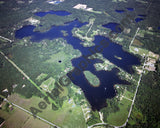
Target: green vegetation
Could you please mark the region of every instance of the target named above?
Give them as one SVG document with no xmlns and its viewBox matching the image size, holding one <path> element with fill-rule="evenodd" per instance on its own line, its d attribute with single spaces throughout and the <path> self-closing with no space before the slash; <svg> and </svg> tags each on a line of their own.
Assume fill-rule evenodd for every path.
<svg viewBox="0 0 160 128">
<path fill-rule="evenodd" d="M 138 54 L 144 56 L 146 56 L 149 52 L 149 51 L 145 49 L 139 48 L 132 46 L 130 47 L 130 51 L 134 53 L 134 54 Z"/>
<path fill-rule="evenodd" d="M 119 126 L 123 125 L 127 119 L 127 118 L 129 111 L 129 110 L 131 103 L 132 102 L 126 99 L 124 97 L 121 101 L 120 100 L 118 105 L 119 109 L 117 112 L 109 114 L 109 116 L 107 118 L 107 122 L 112 125 Z"/>
<path fill-rule="evenodd" d="M 9 41 L 7 41 L 4 39 L 0 37 L 0 44 L 8 42 Z"/>
<path fill-rule="evenodd" d="M 66 40 L 59 38 L 52 40 L 43 40 L 37 43 L 30 41 L 29 37 L 21 39 L 15 39 L 14 31 L 25 25 L 29 25 L 32 24 L 25 20 L 31 17 L 40 21 L 36 26 L 35 31 L 45 32 L 55 25 L 66 25 L 65 23 L 78 19 L 81 22 L 88 22 L 88 24 L 78 28 L 75 27 L 72 31 L 73 36 L 77 37 L 83 41 L 82 46 L 87 47 L 94 46 L 93 40 L 95 35 L 109 36 L 110 29 L 101 26 L 110 22 L 120 23 L 121 19 L 126 15 L 127 10 L 126 9 L 124 15 L 115 12 L 115 10 L 134 5 L 134 1 L 131 3 L 124 0 L 114 0 L 110 1 L 104 0 L 99 1 L 95 0 L 90 1 L 78 0 L 66 0 L 58 5 L 52 5 L 47 3 L 46 0 L 21 1 L 13 0 L 7 0 L 5 2 L 0 0 L 0 28 L 0 36 L 8 37 L 10 39 L 14 39 L 14 42 L 10 43 L 0 38 L 0 48 L 5 54 L 9 58 L 31 78 L 28 80 L 21 74 L 0 54 L 0 94 L 6 97 L 10 95 L 9 100 L 13 101 L 28 110 L 32 106 L 37 108 L 40 101 L 44 101 L 44 96 L 47 96 L 46 91 L 50 92 L 54 88 L 56 88 L 54 84 L 62 76 L 73 69 L 71 61 L 72 59 L 80 56 L 82 54 L 77 50 L 73 49 L 71 45 L 67 44 Z M 156 72 L 147 72 L 143 75 L 141 83 L 135 102 L 131 116 L 129 120 L 128 128 L 133 127 L 144 127 L 155 128 L 160 127 L 160 112 L 159 108 L 160 104 L 159 100 L 160 98 L 159 89 L 160 81 L 160 65 L 158 61 L 156 65 Z M 87 102 L 83 93 L 79 88 L 71 83 L 71 86 L 67 87 L 62 87 L 63 89 L 54 100 L 49 97 L 49 101 L 58 105 L 58 110 L 53 112 L 51 104 L 47 104 L 47 108 L 42 113 L 38 113 L 38 115 L 62 127 L 71 128 L 79 127 L 83 128 L 87 127 L 81 106 L 90 107 L 89 103 Z M 116 39 L 109 39 L 123 46 L 124 50 L 143 56 L 148 55 L 150 50 L 160 55 L 159 38 L 159 30 L 156 29 L 159 22 L 154 19 L 158 19 L 155 12 L 156 12 L 155 2 L 151 4 L 150 8 L 155 8 L 148 11 L 149 18 L 145 18 L 144 22 L 139 22 L 141 29 L 129 50 L 129 46 L 137 28 L 137 25 L 133 25 L 134 23 L 124 27 L 127 29 L 132 29 L 130 33 L 121 32 Z M 132 84 L 128 85 L 115 85 L 118 94 L 113 98 L 106 100 L 108 106 L 100 110 L 104 116 L 104 122 L 115 125 L 121 125 L 126 121 L 128 113 L 135 90 L 139 76 L 137 73 L 131 74 L 122 71 L 118 74 L 123 80 L 127 80 Z M 50 10 L 63 10 L 68 11 L 72 14 L 68 16 L 60 16 L 48 14 L 42 18 L 34 15 L 35 12 L 49 11 Z M 103 63 L 98 63 L 94 65 L 97 70 L 104 70 L 109 71 L 116 67 L 101 55 L 97 57 L 105 62 Z M 84 71 L 85 76 L 90 84 L 95 87 L 99 86 L 100 82 L 99 80 L 95 75 L 88 71 Z M 91 116 L 87 122 L 88 125 L 91 125 L 102 122 L 97 111 L 90 111 Z M 92 7 L 94 11 L 91 12 L 82 10 L 73 9 L 72 7 L 80 3 L 87 4 L 88 7 Z M 10 121 L 17 123 L 17 117 L 23 117 L 22 113 L 19 114 L 21 115 L 15 114 Z M 139 15 L 146 6 L 135 11 Z M 64 30 L 61 31 L 64 36 L 68 36 L 68 33 Z M 153 26 L 152 30 L 147 31 L 148 25 Z M 14 96 L 17 92 L 20 96 L 20 98 Z M 6 104 L 6 111 L 9 111 L 8 104 Z M 1 92 L 7 88 L 9 92 Z M 4 116 L 8 116 L 5 111 L 5 114 L 0 114 Z M 41 127 L 38 122 L 35 126 Z M 117 56 L 114 57 L 120 60 L 122 59 Z"/>
<path fill-rule="evenodd" d="M 0 4 L 4 4 L 5 2 L 4 1 L 0 1 Z"/>
<path fill-rule="evenodd" d="M 57 39 L 52 41 L 46 40 L 45 40 L 39 43 L 35 43 L 33 44 L 29 41 L 28 40 L 27 45 L 20 45 L 14 46 L 14 47 L 3 51 L 12 61 L 30 77 L 29 81 L 22 76 L 13 66 L 0 55 L 1 62 L 2 68 L 0 68 L 1 81 L 1 92 L 6 88 L 8 88 L 10 94 L 12 89 L 12 85 L 18 84 L 17 85 L 17 87 L 13 90 L 23 95 L 28 98 L 32 96 L 33 94 L 39 96 L 39 95 L 41 91 L 43 95 L 44 94 L 41 90 L 39 86 L 40 86 L 42 82 L 52 77 L 56 80 L 67 73 L 67 71 L 72 70 L 71 59 L 75 57 L 80 56 L 80 54 L 78 50 L 74 50 L 72 46 L 68 45 L 63 39 Z M 49 89 L 53 88 L 50 85 Z M 25 85 L 24 89 L 22 86 Z M 10 78 L 10 80 L 6 79 Z M 6 81 L 5 83 L 3 82 Z"/>
<path fill-rule="evenodd" d="M 41 85 L 40 86 L 44 91 L 51 92 L 52 88 L 53 90 L 55 86 L 55 79 L 54 79 L 51 77 L 47 79 L 48 80 L 43 81 Z"/>
<path fill-rule="evenodd" d="M 42 73 L 38 76 L 37 76 L 36 80 L 39 82 L 46 78 L 47 76 L 47 74 Z"/>
<path fill-rule="evenodd" d="M 89 114 L 91 114 L 91 118 L 89 118 L 87 122 L 88 126 L 90 126 L 94 124 L 102 122 L 100 120 L 100 119 L 98 111 L 93 111 Z"/>
<path fill-rule="evenodd" d="M 160 125 L 159 121 L 160 117 L 160 111 L 159 107 L 160 105 L 160 95 L 159 91 L 160 87 L 160 75 L 159 77 L 160 71 L 158 66 L 157 72 L 158 70 L 158 73 L 154 72 L 150 72 L 145 76 L 142 77 L 142 81 L 136 98 L 135 105 L 132 112 L 131 117 L 129 120 L 128 128 L 137 127 L 147 127 L 158 128 Z M 159 63 L 158 64 L 159 66 Z"/>
<path fill-rule="evenodd" d="M 89 71 L 85 71 L 83 72 L 86 78 L 90 84 L 91 85 L 94 87 L 98 87 L 100 85 L 100 81 L 97 76 L 93 74 Z"/>
<path fill-rule="evenodd" d="M 133 93 L 129 91 L 125 90 L 124 95 L 123 93 L 124 97 L 130 98 L 128 99 L 133 99 L 134 93 Z"/>
<path fill-rule="evenodd" d="M 104 117 L 104 121 L 109 124 L 116 126 L 120 126 L 124 124 L 127 118 L 129 112 L 130 104 L 131 106 L 131 101 L 125 98 L 127 96 L 123 97 L 122 96 L 121 94 L 120 97 L 121 98 L 114 98 L 111 100 L 112 99 L 107 100 L 107 107 L 102 109 L 101 112 L 103 112 Z"/>
<path fill-rule="evenodd" d="M 148 30 L 144 31 L 144 30 L 140 32 L 140 36 L 138 37 L 137 37 L 139 41 L 144 45 L 139 47 L 147 48 L 146 49 L 155 53 L 160 54 L 159 41 L 159 33 L 158 32 L 146 31 Z M 141 34 L 142 33 L 144 34 Z"/>
<path fill-rule="evenodd" d="M 129 125 L 134 126 L 136 123 L 137 125 L 137 120 L 143 123 L 147 123 L 146 120 L 147 119 L 146 116 L 144 118 L 143 115 L 140 109 L 138 110 L 134 105 L 133 109 L 132 114 L 129 121 Z"/>
<path fill-rule="evenodd" d="M 102 12 L 98 11 L 91 10 L 90 12 L 97 13 L 98 14 L 102 14 Z"/>
<path fill-rule="evenodd" d="M 61 127 L 65 127 L 74 128 L 78 125 L 79 126 L 85 128 L 86 126 L 81 107 L 74 104 L 74 101 L 71 103 L 68 102 L 68 97 L 66 100 L 65 99 L 61 109 L 57 110 L 58 111 L 54 111 L 52 110 L 52 106 L 51 104 L 47 104 L 47 107 L 44 109 L 42 109 L 38 108 L 39 101 L 40 103 L 44 99 L 36 96 L 31 97 L 33 98 L 27 99 L 21 98 L 20 96 L 16 94 L 12 94 L 9 99 L 10 101 L 15 102 L 17 100 L 19 101 L 15 103 L 22 107 L 28 110 L 31 106 L 36 108 L 42 110 L 42 112 L 37 114 L 39 116 L 47 120 L 56 124 Z"/>
<path fill-rule="evenodd" d="M 117 56 L 113 56 L 116 58 L 120 60 L 122 60 L 122 58 Z"/>
<path fill-rule="evenodd" d="M 63 36 L 68 36 L 68 35 L 67 31 L 62 30 L 61 32 L 63 33 Z"/>
<path fill-rule="evenodd" d="M 5 111 L 3 110 L 5 109 L 1 109 L 0 112 L 0 116 L 2 116 L 5 120 L 5 124 L 1 127 L 4 128 L 12 128 L 10 127 L 15 128 L 30 127 L 36 128 L 41 127 L 48 128 L 50 127 L 49 124 L 47 124 L 44 122 L 38 119 L 33 117 L 27 113 L 23 111 L 22 110 L 15 107 L 14 108 L 11 113 L 9 113 Z M 18 121 L 18 125 L 17 123 Z"/>
</svg>

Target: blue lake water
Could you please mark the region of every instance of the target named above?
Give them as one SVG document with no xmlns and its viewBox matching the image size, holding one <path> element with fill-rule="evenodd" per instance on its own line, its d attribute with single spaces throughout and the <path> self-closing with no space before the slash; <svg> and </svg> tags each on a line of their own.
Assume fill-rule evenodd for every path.
<svg viewBox="0 0 160 128">
<path fill-rule="evenodd" d="M 80 44 L 81 40 L 77 38 L 72 36 L 72 34 L 71 30 L 75 27 L 77 27 L 78 28 L 88 23 L 82 23 L 77 20 L 74 20 L 74 21 L 67 23 L 63 26 L 54 26 L 48 31 L 43 33 L 37 32 L 33 32 L 35 26 L 29 25 L 30 26 L 25 26 L 22 28 L 16 31 L 15 36 L 17 38 L 22 39 L 22 38 L 30 36 L 31 37 L 31 41 L 36 42 L 34 43 L 39 42 L 44 39 L 48 39 L 52 40 L 52 39 L 60 37 L 66 39 L 67 43 L 72 45 L 74 49 L 77 49 L 81 51 L 82 55 L 82 56 L 78 58 L 72 59 L 72 64 L 75 69 L 66 74 L 68 75 L 68 76 L 74 84 L 80 87 L 83 91 L 86 97 L 91 105 L 93 110 L 99 110 L 104 107 L 106 106 L 106 99 L 114 97 L 116 95 L 116 91 L 113 86 L 118 83 L 119 84 L 130 84 L 126 81 L 120 79 L 116 74 L 120 71 L 116 68 L 115 68 L 111 71 L 96 71 L 95 67 L 94 66 L 95 63 L 102 63 L 102 60 L 96 59 L 87 59 L 89 58 L 85 57 L 93 54 L 99 52 L 108 60 L 124 70 L 129 73 L 133 73 L 134 71 L 132 67 L 134 65 L 139 65 L 140 63 L 139 59 L 135 56 L 129 53 L 124 51 L 121 46 L 112 42 L 107 38 L 102 36 L 95 36 L 95 41 L 94 39 L 95 46 L 89 47 L 84 47 Z M 88 70 L 97 76 L 100 80 L 100 86 L 95 88 L 90 85 L 82 72 L 86 70 Z M 69 36 L 65 36 L 61 33 L 61 29 L 67 31 L 68 35 Z M 116 58 L 115 59 L 115 55 L 121 57 L 122 59 L 120 60 Z"/>
<path fill-rule="evenodd" d="M 72 14 L 66 11 L 56 11 L 50 10 L 52 11 L 44 12 L 38 12 L 34 14 L 37 16 L 44 17 L 45 15 L 50 14 L 54 14 L 60 16 L 66 16 Z"/>
<path fill-rule="evenodd" d="M 126 11 L 122 10 L 114 10 L 119 13 L 124 13 Z"/>
<path fill-rule="evenodd" d="M 56 1 L 55 4 L 57 4 L 62 3 L 60 1 Z"/>
<path fill-rule="evenodd" d="M 125 8 L 129 11 L 134 11 L 134 8 Z"/>
<path fill-rule="evenodd" d="M 121 28 L 118 27 L 120 24 L 117 23 L 108 23 L 108 24 L 102 25 L 103 27 L 108 28 L 112 31 L 118 33 L 122 32 Z M 117 27 L 117 28 L 116 27 Z"/>
<path fill-rule="evenodd" d="M 141 14 L 137 16 L 143 17 L 146 17 L 146 15 L 143 15 Z"/>
<path fill-rule="evenodd" d="M 135 21 L 138 22 L 145 20 L 142 18 L 136 18 Z"/>
</svg>

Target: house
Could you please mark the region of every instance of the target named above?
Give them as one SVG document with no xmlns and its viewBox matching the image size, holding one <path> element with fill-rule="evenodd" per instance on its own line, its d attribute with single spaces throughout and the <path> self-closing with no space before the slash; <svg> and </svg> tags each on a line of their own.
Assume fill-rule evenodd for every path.
<svg viewBox="0 0 160 128">
<path fill-rule="evenodd" d="M 155 59 L 148 57 L 146 62 L 145 65 L 145 69 L 149 71 L 155 71 L 156 69 L 155 65 L 156 61 Z"/>
<path fill-rule="evenodd" d="M 149 71 L 155 71 L 157 69 L 153 66 L 146 66 L 145 69 L 147 69 Z"/>
<path fill-rule="evenodd" d="M 86 9 L 87 7 L 87 5 L 83 4 L 78 4 L 72 8 L 79 9 Z"/>
<path fill-rule="evenodd" d="M 48 0 L 50 1 L 46 1 L 50 4 L 58 4 L 62 2 L 64 2 L 64 0 Z"/>
</svg>

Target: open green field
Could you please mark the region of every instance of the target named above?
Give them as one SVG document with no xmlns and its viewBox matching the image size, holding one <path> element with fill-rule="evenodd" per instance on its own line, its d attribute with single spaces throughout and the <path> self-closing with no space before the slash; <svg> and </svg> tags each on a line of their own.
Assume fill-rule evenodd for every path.
<svg viewBox="0 0 160 128">
<path fill-rule="evenodd" d="M 50 128 L 50 125 L 46 124 L 48 123 L 45 123 L 42 121 L 36 118 L 35 118 L 27 113 L 23 111 L 18 108 L 14 107 L 14 109 L 12 113 L 9 113 L 5 111 L 1 110 L 0 111 L 0 116 L 4 118 L 5 119 L 5 123 L 3 127 L 1 128 L 39 128 L 41 127 L 46 128 Z"/>
<path fill-rule="evenodd" d="M 66 67 L 66 63 L 70 63 L 71 66 L 71 60 L 70 62 L 71 57 L 67 55 L 64 51 L 61 51 L 55 54 L 53 54 L 49 57 L 51 58 L 47 60 L 43 63 L 48 64 L 56 64 L 60 69 L 61 67 L 61 71 L 64 71 Z"/>
<path fill-rule="evenodd" d="M 1 12 L 0 29 L 0 35 L 15 41 L 9 43 L 5 40 L 0 38 L 0 48 L 4 53 L 6 58 L 8 57 L 11 60 L 22 70 L 19 71 L 3 57 L 0 56 L 0 94 L 4 94 L 12 102 L 30 111 L 31 106 L 41 111 L 37 115 L 63 128 L 87 128 L 86 123 L 93 125 L 104 121 L 109 124 L 117 126 L 123 125 L 127 118 L 128 114 L 134 94 L 139 75 L 135 73 L 130 75 L 124 71 L 123 73 L 119 74 L 119 78 L 127 81 L 131 83 L 131 85 L 122 85 L 114 86 L 117 93 L 115 97 L 107 100 L 108 106 L 103 108 L 102 115 L 97 112 L 93 112 L 90 105 L 86 100 L 82 91 L 79 87 L 73 86 L 62 87 L 63 89 L 57 97 L 53 101 L 59 106 L 58 110 L 52 110 L 52 105 L 47 103 L 43 98 L 42 94 L 46 96 L 55 86 L 55 82 L 58 82 L 59 78 L 64 75 L 73 68 L 71 61 L 72 59 L 80 56 L 81 52 L 75 49 L 62 38 L 52 39 L 54 40 L 47 39 L 37 42 L 30 41 L 30 37 L 20 39 L 16 39 L 15 35 L 15 31 L 25 25 L 31 25 L 31 22 L 26 22 L 26 19 L 31 18 L 36 19 L 41 22 L 37 25 L 35 31 L 45 32 L 53 26 L 62 25 L 75 20 L 79 20 L 81 23 L 90 22 L 89 24 L 77 28 L 78 24 L 73 27 L 72 34 L 83 41 L 82 46 L 89 48 L 89 47 L 94 46 L 93 40 L 95 35 L 98 35 L 107 37 L 118 44 L 122 45 L 124 50 L 143 56 L 149 55 L 151 51 L 159 54 L 159 30 L 156 30 L 158 26 L 159 21 L 157 22 L 153 19 L 158 19 L 156 15 L 152 16 L 156 12 L 158 12 L 155 6 L 156 2 L 148 1 L 147 5 L 141 0 L 136 0 L 140 2 L 140 9 L 135 6 L 136 2 L 129 0 L 101 0 L 101 2 L 97 0 L 90 1 L 78 0 L 65 0 L 61 3 L 56 5 L 50 4 L 44 0 L 31 0 L 27 1 L 17 0 L 2 0 L 0 3 Z M 159 76 L 157 74 L 159 70 L 159 57 L 157 57 L 156 68 L 156 72 L 153 72 L 145 81 L 141 80 L 142 84 L 146 81 L 143 88 L 138 90 L 139 95 L 136 99 L 130 118 L 130 124 L 135 125 L 144 126 L 143 123 L 146 125 L 154 123 L 148 128 L 152 128 L 159 120 L 158 98 L 159 94 L 157 91 L 159 86 Z M 136 13 L 136 15 L 142 13 L 146 14 L 145 11 L 149 4 L 149 10 L 147 14 L 150 18 L 144 18 L 144 20 L 139 23 L 141 29 L 137 34 L 131 47 L 128 48 L 131 40 L 134 36 L 137 25 L 129 24 L 129 26 L 124 26 L 127 32 L 122 33 L 114 40 L 109 36 L 110 29 L 102 27 L 102 25 L 110 23 L 121 23 L 126 14 L 130 14 L 130 11 L 126 8 L 133 8 Z M 6 128 L 50 128 L 50 126 L 16 108 L 11 112 L 0 110 L 0 115 L 6 119 Z M 33 14 L 36 12 L 46 12 L 50 10 L 63 10 L 72 13 L 68 16 L 59 16 L 49 14 L 41 18 Z M 103 56 L 98 58 L 106 61 L 102 64 L 95 64 L 96 71 L 103 70 L 109 71 L 116 66 L 106 60 Z M 100 83 L 99 79 L 93 74 L 87 71 L 84 71 L 85 76 L 92 87 L 98 87 Z M 76 10 L 72 8 L 79 3 L 85 4 L 93 9 L 92 11 Z M 39 103 L 43 101 L 48 105 L 44 109 L 39 107 Z M 125 10 L 123 14 L 116 13 L 117 8 Z M 63 30 L 60 32 L 65 36 L 71 35 L 67 31 Z M 91 116 L 88 122 L 85 120 L 87 115 Z M 118 56 L 113 56 L 119 60 L 123 59 Z M 26 73 L 30 78 L 26 77 L 22 72 Z M 94 18 L 94 23 L 89 21 Z M 84 115 L 84 110 L 88 114 Z M 127 90 L 123 89 L 127 86 Z M 4 90 L 9 92 L 1 92 Z M 145 76 L 148 72 L 142 75 Z M 81 107 L 84 107 L 83 112 Z M 147 113 L 145 116 L 144 112 Z"/>
<path fill-rule="evenodd" d="M 45 91 L 51 92 L 52 88 L 53 90 L 55 86 L 55 79 L 54 79 L 51 77 L 41 83 L 40 87 Z"/>
<path fill-rule="evenodd" d="M 47 105 L 46 109 L 40 109 L 38 105 L 40 103 L 38 102 L 45 101 L 41 98 L 37 97 L 33 96 L 33 97 L 29 99 L 25 99 L 21 97 L 17 94 L 13 94 L 9 97 L 9 101 L 10 101 L 30 111 L 30 109 L 28 108 L 32 107 L 36 108 L 42 111 L 42 113 L 38 113 L 37 115 L 59 126 L 66 128 L 74 128 L 78 126 L 80 127 L 78 128 L 85 128 L 86 126 L 81 107 L 74 104 L 74 102 L 72 103 L 68 103 L 68 100 L 65 100 L 61 109 L 60 107 L 59 110 L 56 111 L 52 110 L 52 106 L 48 104 Z"/>
<path fill-rule="evenodd" d="M 130 51 L 136 54 L 143 55 L 141 56 L 146 56 L 149 52 L 149 51 L 145 49 L 139 48 L 132 46 L 130 47 Z"/>
<path fill-rule="evenodd" d="M 33 81 L 31 82 L 24 78 L 18 70 L 14 67 L 8 61 L 4 60 L 6 68 L 1 69 L 2 71 L 7 69 L 8 72 L 5 72 L 4 77 L 12 75 L 13 79 L 14 80 L 12 84 L 8 84 L 12 87 L 15 83 L 15 92 L 22 92 L 22 95 L 21 95 L 17 93 L 12 93 L 8 100 L 30 111 L 30 107 L 33 107 L 38 109 L 42 111 L 42 113 L 38 113 L 37 115 L 43 118 L 60 126 L 67 128 L 74 128 L 78 126 L 81 128 L 81 127 L 85 128 L 86 126 L 81 107 L 77 106 L 73 103 L 69 105 L 68 100 L 64 101 L 62 108 L 59 108 L 59 110 L 55 111 L 52 110 L 52 106 L 48 104 L 47 105 L 46 109 L 40 109 L 38 105 L 41 101 L 45 101 L 43 99 L 38 96 L 35 95 L 39 95 L 38 91 L 32 83 L 36 84 L 39 88 L 39 85 L 43 84 L 52 85 L 48 87 L 51 89 L 49 90 L 53 89 L 53 84 L 56 80 L 54 79 L 57 74 L 61 74 L 62 70 L 64 72 L 66 65 L 71 65 L 71 59 L 75 57 L 80 53 L 71 47 L 65 45 L 63 48 L 60 44 L 59 51 L 59 52 L 54 51 L 47 48 L 40 48 L 39 46 L 40 44 L 35 45 L 31 47 L 20 46 L 16 46 L 8 51 L 12 58 L 9 58 L 30 77 Z M 61 90 L 59 97 L 61 98 L 68 95 L 68 91 L 67 87 L 63 87 L 64 91 L 62 92 Z M 27 123 L 25 127 L 29 127 Z M 53 68 L 56 66 L 56 67 L 55 71 Z M 25 98 L 26 95 L 30 97 L 30 98 L 26 97 Z M 6 64 L 10 65 L 9 66 L 8 68 Z M 19 80 L 20 78 L 20 80 L 21 81 L 19 85 Z M 65 46 L 65 52 L 63 49 Z M 65 54 L 68 52 L 70 54 Z M 22 85 L 26 85 L 24 86 L 22 88 Z M 34 93 L 35 91 L 36 89 L 36 93 Z M 35 81 L 36 83 L 32 82 Z M 18 77 L 18 79 L 15 78 Z M 43 53 L 45 52 L 46 54 Z M 17 121 L 12 121 L 15 122 Z"/>
<path fill-rule="evenodd" d="M 0 4 L 4 4 L 5 2 L 4 1 L 0 1 Z"/>
<path fill-rule="evenodd" d="M 120 110 L 114 113 L 109 114 L 108 118 L 107 119 L 108 122 L 106 123 L 108 123 L 115 126 L 120 126 L 124 124 L 127 119 L 130 106 L 131 106 L 131 101 L 128 100 L 123 98 L 120 102 L 119 100 L 119 105 L 118 105 L 120 109 Z"/>
<path fill-rule="evenodd" d="M 134 95 L 135 94 L 131 92 L 126 90 L 123 95 L 124 96 L 130 99 L 133 99 Z"/>
</svg>

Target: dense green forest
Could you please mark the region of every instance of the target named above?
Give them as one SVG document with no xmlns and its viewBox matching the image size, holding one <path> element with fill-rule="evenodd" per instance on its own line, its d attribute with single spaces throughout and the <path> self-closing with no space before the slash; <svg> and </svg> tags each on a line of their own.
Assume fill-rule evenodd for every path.
<svg viewBox="0 0 160 128">
<path fill-rule="evenodd" d="M 157 63 L 157 72 L 149 72 L 145 77 L 145 74 L 142 78 L 141 84 L 139 88 L 135 103 L 131 116 L 129 120 L 128 128 L 142 127 L 147 128 L 159 128 L 160 126 L 160 108 L 159 110 L 160 102 L 160 81 L 160 63 Z"/>
<path fill-rule="evenodd" d="M 149 50 L 160 55 L 159 33 L 158 26 L 160 24 L 160 20 L 157 20 L 159 15 L 160 10 L 156 7 L 158 0 L 152 3 L 150 10 L 145 9 L 148 5 L 143 5 L 140 1 L 138 5 L 134 0 L 127 0 L 127 2 L 122 2 L 118 3 L 105 0 L 66 0 L 57 6 L 49 4 L 44 0 L 35 0 L 31 3 L 26 0 L 22 4 L 18 4 L 16 0 L 5 0 L 3 4 L 0 4 L 0 35 L 15 40 L 11 43 L 3 43 L 4 41 L 0 40 L 0 50 L 2 50 L 8 58 L 12 60 L 28 75 L 39 85 L 43 82 L 41 81 L 36 81 L 37 76 L 44 72 L 49 75 L 44 79 L 46 80 L 50 77 L 54 77 L 57 81 L 60 76 L 65 74 L 64 71 L 67 68 L 72 69 L 71 60 L 72 59 L 81 55 L 80 51 L 73 49 L 72 45 L 68 45 L 66 41 L 62 39 L 54 40 L 44 40 L 38 43 L 33 43 L 26 38 L 27 41 L 15 39 L 15 31 L 25 25 L 31 24 L 24 20 L 30 17 L 40 20 L 40 24 L 37 25 L 35 31 L 46 31 L 55 25 L 64 25 L 64 23 L 77 19 L 81 22 L 89 22 L 89 19 L 93 18 L 95 19 L 94 24 L 87 36 L 91 36 L 93 31 L 99 29 L 101 35 L 108 37 L 102 33 L 106 32 L 107 33 L 111 30 L 101 26 L 110 22 L 115 23 L 120 23 L 124 17 L 125 18 L 128 13 L 136 18 L 138 14 L 147 14 L 144 21 L 136 23 L 134 21 L 124 28 L 130 28 L 131 32 L 127 34 L 123 32 L 118 36 L 124 40 L 122 41 L 113 41 L 123 46 L 123 49 L 127 50 L 138 26 L 142 30 L 149 30 L 146 28 L 152 26 L 153 35 L 145 33 L 143 37 L 136 37 L 143 45 L 141 47 Z M 128 128 L 135 128 L 139 127 L 152 128 L 160 128 L 160 108 L 159 110 L 160 102 L 160 63 L 157 61 L 156 68 L 156 72 L 149 72 L 148 75 L 144 74 L 138 91 L 132 113 L 129 119 Z M 6 96 L 12 92 L 18 93 L 22 95 L 26 98 L 30 98 L 34 95 L 42 97 L 40 93 L 27 79 L 24 79 L 22 75 L 0 54 L 0 94 Z M 104 116 L 104 121 L 107 122 L 110 113 L 115 113 L 120 111 L 120 107 L 117 105 L 118 99 L 113 98 L 106 101 L 108 106 L 102 109 Z M 72 14 L 68 16 L 47 15 L 41 18 L 33 14 L 36 12 L 50 11 L 48 10 L 64 10 L 69 12 Z M 76 105 L 83 105 L 83 100 L 84 96 L 76 93 L 68 86 L 68 98 L 72 97 Z M 82 10 L 73 9 L 73 7 L 79 3 L 88 5 L 86 6 L 94 9 L 92 10 L 103 12 L 99 14 Z M 92 117 L 88 120 L 87 124 L 90 125 L 101 122 L 97 111 L 94 112 L 91 112 Z M 135 86 L 127 86 L 128 91 L 134 93 Z M 59 105 L 62 106 L 65 99 L 61 98 L 61 99 L 56 98 Z M 121 14 L 114 11 L 117 9 L 121 9 L 125 10 L 125 13 Z M 126 8 L 129 7 L 134 7 L 134 12 L 129 12 Z M 88 27 L 84 26 L 80 29 L 87 31 Z M 1 92 L 7 88 L 9 92 Z M 132 77 L 139 79 L 136 75 Z M 123 102 L 119 104 L 123 107 Z M 55 57 L 54 54 L 61 57 Z M 129 110 L 129 104 L 126 109 Z M 25 88 L 22 87 L 26 84 Z M 0 101 L 2 101 L 1 97 Z"/>
<path fill-rule="evenodd" d="M 160 41 L 159 33 L 154 33 L 153 31 L 153 35 L 147 34 L 148 33 L 144 34 L 144 37 L 140 38 L 140 40 L 143 44 L 143 46 L 141 47 L 148 49 L 148 50 L 158 54 L 160 54 L 160 46 L 159 39 Z"/>
<path fill-rule="evenodd" d="M 1 29 L 0 30 L 0 34 L 11 39 L 14 39 L 14 33 L 15 29 L 19 28 L 20 26 L 28 24 L 27 22 L 24 22 L 24 20 L 30 17 L 33 17 L 39 20 L 40 20 L 40 25 L 44 25 L 42 27 L 36 26 L 38 27 L 34 30 L 44 31 L 49 30 L 51 26 L 56 25 L 62 25 L 66 22 L 73 21 L 71 20 L 77 19 L 82 22 L 88 22 L 91 17 L 95 19 L 94 26 L 104 24 L 106 24 L 110 22 L 120 23 L 126 16 L 128 13 L 136 18 L 137 16 L 134 14 L 142 14 L 142 12 L 145 12 L 146 7 L 141 4 L 135 4 L 137 3 L 131 0 L 128 0 L 127 3 L 123 2 L 121 2 L 118 4 L 114 2 L 109 2 L 105 0 L 101 0 L 101 2 L 95 0 L 91 1 L 78 0 L 66 0 L 57 6 L 58 5 L 52 5 L 47 3 L 46 0 L 33 1 L 32 3 L 29 3 L 28 0 L 25 0 L 23 4 L 18 4 L 16 0 L 8 0 L 1 4 L 0 5 L 0 12 L 4 12 L 0 14 L 1 19 L 0 22 Z M 128 26 L 126 26 L 132 29 L 130 30 L 135 30 L 138 26 L 142 29 L 146 29 L 147 26 L 153 26 L 153 31 L 157 30 L 159 20 L 158 22 L 156 18 L 158 10 L 159 9 L 155 8 L 149 11 L 147 16 L 143 22 L 137 23 L 134 22 Z M 54 15 L 46 15 L 45 17 L 41 18 L 37 16 L 34 15 L 34 12 L 46 11 L 50 11 L 48 10 L 64 10 L 68 11 L 72 13 L 72 15 L 67 16 L 63 17 Z M 158 43 L 159 37 L 155 38 L 149 38 L 151 37 L 146 35 L 144 40 L 145 44 L 144 47 L 154 52 L 159 53 Z M 87 4 L 87 7 L 92 7 L 95 11 L 99 11 L 103 13 L 99 14 L 82 10 L 79 10 L 72 8 L 76 5 L 80 3 L 83 4 Z M 136 12 L 137 13 L 129 12 L 125 9 L 128 7 L 134 7 Z M 124 35 L 126 40 L 129 40 L 126 38 L 132 38 L 135 31 L 131 31 L 131 33 L 126 36 Z M 120 14 L 114 11 L 117 9 L 121 9 L 125 10 L 125 14 Z M 124 48 L 128 48 L 128 41 L 123 40 L 123 44 L 122 44 Z M 152 8 L 157 4 L 155 3 L 154 3 Z M 152 21 L 150 20 L 153 19 Z"/>
</svg>

